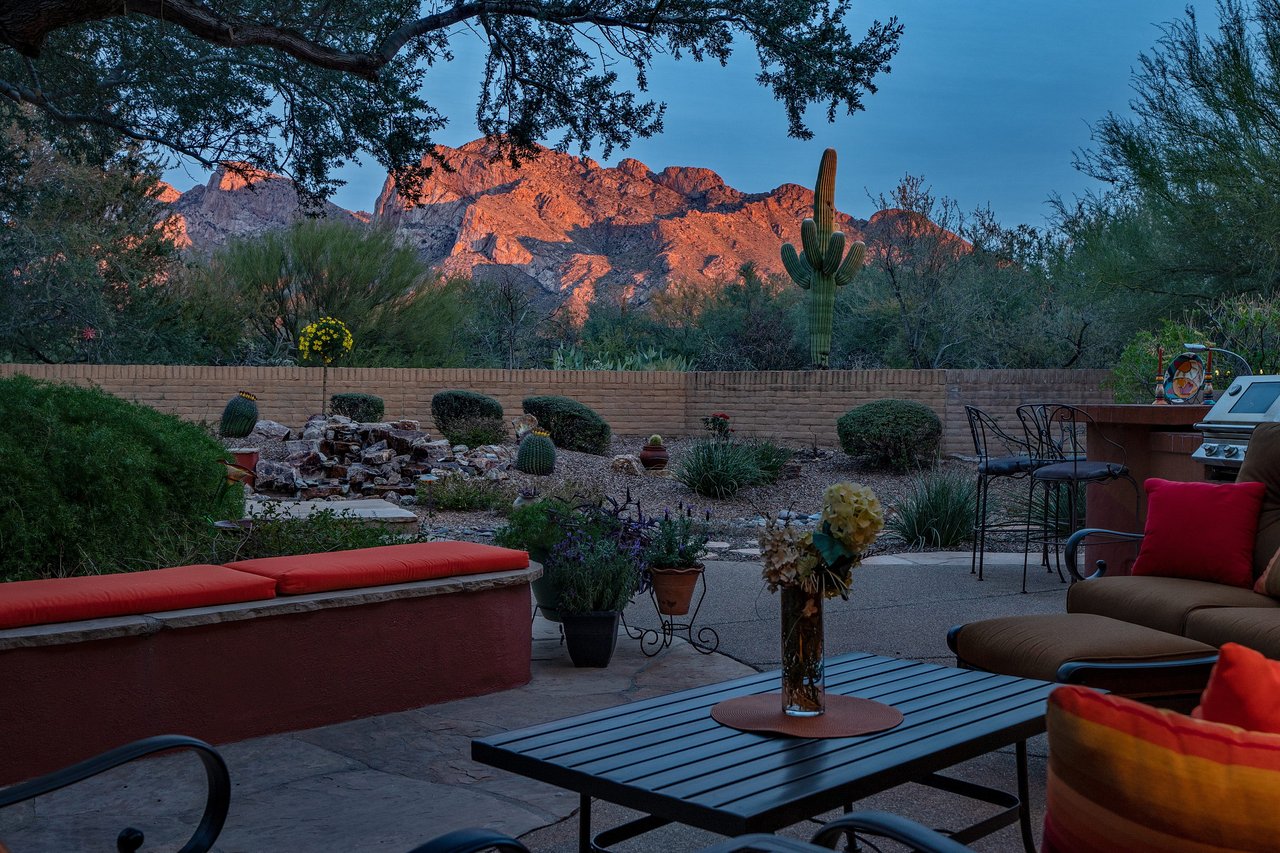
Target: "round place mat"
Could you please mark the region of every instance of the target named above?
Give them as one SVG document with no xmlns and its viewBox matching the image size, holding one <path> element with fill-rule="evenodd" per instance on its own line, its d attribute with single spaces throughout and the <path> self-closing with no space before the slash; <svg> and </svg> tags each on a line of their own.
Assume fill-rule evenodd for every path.
<svg viewBox="0 0 1280 853">
<path fill-rule="evenodd" d="M 902 713 L 891 706 L 871 700 L 835 694 L 826 694 L 826 713 L 812 717 L 787 716 L 782 710 L 781 693 L 769 693 L 739 697 L 721 702 L 711 708 L 711 716 L 719 723 L 742 731 L 770 732 L 796 737 L 815 738 L 851 737 L 890 729 L 904 721 Z"/>
</svg>

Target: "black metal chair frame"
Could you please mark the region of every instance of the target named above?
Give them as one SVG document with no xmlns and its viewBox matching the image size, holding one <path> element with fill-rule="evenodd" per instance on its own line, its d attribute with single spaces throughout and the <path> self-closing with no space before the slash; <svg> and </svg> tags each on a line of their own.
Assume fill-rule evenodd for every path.
<svg viewBox="0 0 1280 853">
<path fill-rule="evenodd" d="M 31 780 L 0 789 L 0 809 L 53 792 L 151 754 L 176 749 L 193 749 L 201 759 L 207 775 L 208 787 L 204 812 L 194 834 L 177 853 L 207 853 L 215 843 L 225 823 L 229 808 L 231 789 L 229 773 L 222 757 L 211 745 L 195 738 L 178 735 L 161 735 L 133 742 L 60 770 Z M 128 826 L 118 834 L 116 845 L 119 853 L 134 853 L 144 842 L 143 832 Z"/>
<path fill-rule="evenodd" d="M 1037 462 L 1031 444 L 1024 438 L 1018 438 L 1005 432 L 992 416 L 977 407 L 966 405 L 965 409 L 978 460 L 971 566 L 971 574 L 976 574 L 979 580 L 984 580 L 984 557 L 987 533 L 992 530 L 1006 529 L 1012 526 L 1008 521 L 992 524 L 988 520 L 990 483 L 1000 477 L 1013 480 L 1029 477 Z M 992 453 L 997 447 L 1000 453 Z"/>
<path fill-rule="evenodd" d="M 865 849 L 856 845 L 856 838 L 874 837 L 888 839 L 919 853 L 965 853 L 972 849 L 947 836 L 903 817 L 879 811 L 865 810 L 846 815 L 827 823 L 807 842 L 795 839 L 759 833 L 735 837 L 703 849 L 700 853 L 813 853 L 835 849 L 842 838 L 850 840 L 848 850 Z"/>
<path fill-rule="evenodd" d="M 1048 572 L 1056 570 L 1062 583 L 1068 579 L 1062 572 L 1062 553 L 1063 537 L 1059 536 L 1063 489 L 1069 509 L 1068 537 L 1083 527 L 1078 510 L 1082 487 L 1122 479 L 1127 480 L 1133 488 L 1135 527 L 1140 516 L 1140 491 L 1137 482 L 1129 472 L 1126 462 L 1126 451 L 1122 445 L 1094 431 L 1120 458 L 1120 462 L 1089 459 L 1084 434 L 1095 421 L 1088 413 L 1073 405 L 1049 403 L 1019 405 L 1016 410 L 1036 459 L 1040 464 L 1032 471 L 1026 533 L 1022 592 L 1026 592 L 1027 569 L 1032 543 L 1032 515 L 1036 488 L 1043 485 L 1045 497 L 1038 540 L 1042 550 L 1042 563 Z M 1049 550 L 1052 545 L 1055 561 L 1050 565 Z M 1050 520 L 1049 503 L 1055 504 Z M 1056 492 L 1060 500 L 1051 499 Z"/>
</svg>

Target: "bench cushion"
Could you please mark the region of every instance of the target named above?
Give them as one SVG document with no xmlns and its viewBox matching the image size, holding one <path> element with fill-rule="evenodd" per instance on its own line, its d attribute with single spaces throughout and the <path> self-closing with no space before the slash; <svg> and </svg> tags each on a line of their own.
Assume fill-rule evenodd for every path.
<svg viewBox="0 0 1280 853">
<path fill-rule="evenodd" d="M 1271 607 L 1267 608 L 1212 608 L 1195 611 L 1188 616 L 1186 630 L 1187 637 L 1219 647 L 1228 642 L 1234 642 L 1255 650 L 1274 660 L 1280 660 L 1280 608 Z"/>
<path fill-rule="evenodd" d="M 134 615 L 273 598 L 275 594 L 275 584 L 264 578 L 216 565 L 192 565 L 128 573 L 23 581 L 0 584 L 0 629 L 127 615 Z"/>
<path fill-rule="evenodd" d="M 1067 611 L 1072 614 L 1081 613 L 1093 614 L 1136 623 L 1154 629 L 1184 636 L 1188 614 L 1204 608 L 1241 607 L 1280 607 L 1275 600 L 1246 589 L 1210 582 L 1179 578 L 1147 576 L 1117 576 L 1100 578 L 1073 584 L 1067 595 Z"/>
<path fill-rule="evenodd" d="M 404 583 L 460 575 L 523 569 L 529 566 L 528 554 L 523 551 L 467 542 L 438 541 L 294 556 L 265 558 L 227 563 L 230 568 L 274 579 L 278 594 L 298 594 Z"/>
<path fill-rule="evenodd" d="M 1143 663 L 1191 659 L 1215 654 L 1214 647 L 1182 637 L 1106 617 L 1087 614 L 1041 614 L 988 619 L 964 625 L 954 637 L 954 649 L 960 661 L 976 668 L 1008 675 L 1051 681 L 1057 680 L 1058 669 L 1067 662 L 1110 662 Z M 1122 691 L 1127 695 L 1146 694 L 1141 685 L 1135 683 Z"/>
</svg>

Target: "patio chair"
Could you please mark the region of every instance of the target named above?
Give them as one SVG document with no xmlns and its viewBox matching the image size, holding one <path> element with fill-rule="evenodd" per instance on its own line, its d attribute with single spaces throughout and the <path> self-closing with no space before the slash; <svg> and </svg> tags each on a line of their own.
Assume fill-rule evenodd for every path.
<svg viewBox="0 0 1280 853">
<path fill-rule="evenodd" d="M 1037 465 L 1031 446 L 1025 438 L 1017 438 L 1006 433 L 990 415 L 977 407 L 965 405 L 965 409 L 977 457 L 977 481 L 973 535 L 973 550 L 971 562 L 971 574 L 975 574 L 982 580 L 987 531 L 1004 527 L 1007 523 L 991 523 L 988 518 L 989 510 L 989 490 L 991 481 L 1001 478 L 1016 479 L 1028 477 Z"/>
<path fill-rule="evenodd" d="M 504 834 L 483 828 L 466 828 L 445 834 L 413 849 L 408 853 L 480 853 L 484 851 L 494 850 L 500 853 L 530 853 L 527 847 L 519 841 Z"/>
<path fill-rule="evenodd" d="M 220 754 L 210 745 L 197 739 L 179 735 L 161 735 L 130 743 L 71 766 L 31 780 L 0 789 L 0 809 L 50 793 L 154 753 L 178 749 L 193 749 L 201 759 L 209 781 L 204 812 L 194 833 L 178 853 L 207 853 L 216 841 L 225 823 L 229 807 L 231 787 L 227 767 Z M 116 846 L 119 853 L 132 853 L 140 848 L 144 841 L 144 833 L 128 826 L 117 835 Z"/>
<path fill-rule="evenodd" d="M 1095 458 L 1089 458 L 1085 444 L 1086 434 L 1094 423 L 1093 418 L 1081 409 L 1069 404 L 1042 404 L 1020 405 L 1017 410 L 1034 457 L 1041 463 L 1031 472 L 1032 485 L 1029 502 L 1022 591 L 1026 592 L 1027 563 L 1031 549 L 1031 516 L 1037 487 L 1043 487 L 1044 498 L 1040 538 L 1043 563 L 1048 571 L 1056 570 L 1062 583 L 1067 580 L 1062 570 L 1061 546 L 1065 539 L 1083 527 L 1083 519 L 1079 518 L 1080 498 L 1088 485 L 1126 479 L 1134 490 L 1135 528 L 1140 514 L 1140 491 L 1125 462 L 1124 446 L 1093 431 L 1105 444 L 1109 455 L 1118 457 L 1120 461 L 1097 459 L 1100 448 L 1094 447 Z M 1064 491 L 1069 525 L 1065 531 L 1061 530 L 1062 500 L 1056 500 Z M 1055 564 L 1049 566 L 1048 551 L 1052 546 Z"/>
</svg>

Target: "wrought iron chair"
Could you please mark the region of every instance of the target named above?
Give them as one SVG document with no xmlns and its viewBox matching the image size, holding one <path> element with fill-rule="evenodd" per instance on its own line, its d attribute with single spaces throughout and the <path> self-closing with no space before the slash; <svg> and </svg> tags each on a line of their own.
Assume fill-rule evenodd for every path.
<svg viewBox="0 0 1280 853">
<path fill-rule="evenodd" d="M 991 523 L 988 518 L 989 508 L 989 490 L 991 481 L 999 478 L 1020 479 L 1029 476 L 1038 464 L 1031 445 L 1025 438 L 1018 438 L 1005 432 L 990 415 L 976 407 L 966 405 L 965 409 L 978 461 L 971 572 L 982 580 L 987 531 L 1009 526 L 1006 522 Z"/>
<path fill-rule="evenodd" d="M 210 745 L 197 739 L 179 735 L 162 735 L 133 742 L 53 773 L 0 789 L 0 808 L 12 805 L 50 793 L 153 753 L 177 749 L 194 749 L 203 763 L 208 781 L 205 809 L 197 828 L 179 853 L 206 853 L 215 843 L 225 823 L 230 803 L 231 786 L 227 767 L 220 754 Z M 135 853 L 144 842 L 144 833 L 128 826 L 117 835 L 116 846 L 118 853 Z"/>
<path fill-rule="evenodd" d="M 908 819 L 888 813 L 868 810 L 850 814 L 827 823 L 812 838 L 810 842 L 766 834 L 753 834 L 736 837 L 703 849 L 700 853 L 811 853 L 834 850 L 841 839 L 873 837 L 888 839 L 916 853 L 968 853 L 971 848 Z M 850 844 L 848 850 L 861 849 Z"/>
<path fill-rule="evenodd" d="M 501 833 L 483 828 L 467 828 L 445 834 L 413 849 L 408 853 L 480 853 L 484 851 L 495 850 L 499 853 L 530 853 L 527 847 L 517 840 Z"/>
<path fill-rule="evenodd" d="M 1062 570 L 1061 545 L 1064 540 L 1084 526 L 1079 515 L 1082 487 L 1124 478 L 1134 490 L 1135 527 L 1140 514 L 1140 494 L 1138 485 L 1126 466 L 1124 446 L 1093 431 L 1106 445 L 1109 456 L 1118 457 L 1119 461 L 1101 459 L 1089 457 L 1085 443 L 1087 433 L 1094 419 L 1079 407 L 1063 404 L 1030 404 L 1020 406 L 1016 410 L 1039 464 L 1031 473 L 1032 485 L 1028 513 L 1024 560 L 1023 593 L 1026 589 L 1027 566 L 1031 548 L 1032 514 L 1036 487 L 1044 486 L 1044 498 L 1040 538 L 1043 564 L 1050 573 L 1055 567 L 1061 581 L 1067 582 Z M 1064 492 L 1068 519 L 1067 530 L 1062 530 L 1062 499 L 1054 500 Z M 1054 564 L 1050 567 L 1048 553 L 1051 546 L 1054 552 Z"/>
</svg>

